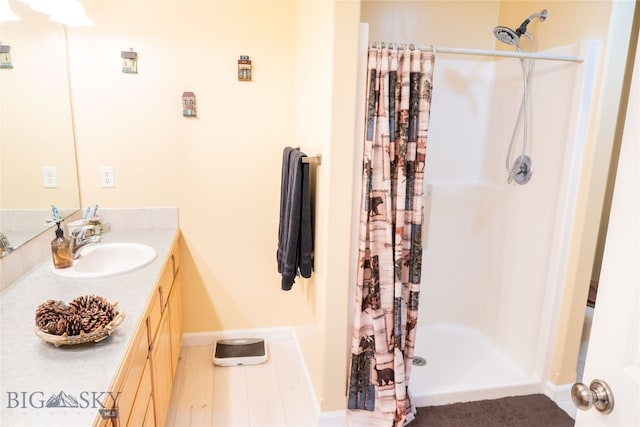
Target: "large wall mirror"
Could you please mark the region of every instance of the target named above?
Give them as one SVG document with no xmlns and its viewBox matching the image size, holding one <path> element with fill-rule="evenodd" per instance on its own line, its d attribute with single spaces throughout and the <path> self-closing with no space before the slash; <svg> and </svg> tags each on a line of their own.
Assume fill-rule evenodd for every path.
<svg viewBox="0 0 640 427">
<path fill-rule="evenodd" d="M 12 247 L 16 248 L 46 230 L 45 219 L 51 217 L 51 204 L 56 205 L 65 216 L 78 210 L 80 206 L 67 61 L 67 49 L 63 25 L 50 21 L 46 15 L 33 11 L 24 2 L 9 0 L 11 8 L 22 20 L 0 23 L 0 41 L 11 48 L 10 52 L 13 68 L 0 69 L 0 230 L 7 238 Z M 43 167 L 55 167 L 57 184 L 52 188 L 46 188 L 43 176 Z M 4 255 L 10 255 L 10 251 L 3 251 Z"/>
</svg>

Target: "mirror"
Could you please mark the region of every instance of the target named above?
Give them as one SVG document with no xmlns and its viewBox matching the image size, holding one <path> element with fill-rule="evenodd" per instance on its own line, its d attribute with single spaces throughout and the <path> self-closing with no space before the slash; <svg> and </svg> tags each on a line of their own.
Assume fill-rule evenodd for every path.
<svg viewBox="0 0 640 427">
<path fill-rule="evenodd" d="M 33 11 L 23 1 L 9 0 L 10 8 L 21 17 L 21 21 L 0 23 L 0 41 L 11 48 L 10 53 L 13 68 L 0 68 L 0 231 L 5 234 L 12 248 L 16 248 L 47 229 L 44 225 L 44 220 L 51 217 L 51 204 L 57 205 L 64 218 L 80 208 L 67 61 L 67 50 L 64 26 L 49 20 L 47 15 Z M 55 176 L 50 172 L 45 176 L 42 167 L 55 167 Z M 52 187 L 46 189 L 45 181 Z"/>
</svg>

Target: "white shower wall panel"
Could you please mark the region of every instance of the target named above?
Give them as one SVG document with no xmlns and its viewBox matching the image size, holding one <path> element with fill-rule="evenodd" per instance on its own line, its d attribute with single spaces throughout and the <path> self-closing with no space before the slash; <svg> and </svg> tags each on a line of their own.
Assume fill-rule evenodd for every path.
<svg viewBox="0 0 640 427">
<path fill-rule="evenodd" d="M 434 348 L 459 348 L 443 334 L 434 335 L 427 331 L 467 330 L 484 337 L 480 342 L 494 346 L 496 351 L 511 362 L 518 373 L 486 384 L 493 397 L 500 395 L 500 384 L 509 384 L 503 395 L 516 394 L 515 385 L 521 382 L 523 392 L 530 392 L 537 380 L 541 390 L 549 366 L 554 325 L 564 282 L 565 266 L 584 141 L 585 117 L 591 100 L 587 64 L 536 61 L 531 80 L 530 153 L 533 160 L 533 176 L 527 185 L 508 184 L 505 158 L 521 101 L 523 87 L 520 60 L 510 59 L 489 62 L 438 57 L 435 68 L 433 102 L 428 144 L 426 169 L 428 230 L 424 244 L 422 281 L 417 346 L 427 359 Z M 437 402 L 445 403 L 466 390 L 462 382 L 453 391 L 445 376 L 416 367 L 412 372 L 412 393 L 434 395 L 439 384 L 452 395 Z M 549 53 L 586 56 L 590 47 L 585 43 L 555 50 Z M 489 356 L 476 369 L 489 369 Z M 421 343 L 421 339 L 439 336 L 437 342 Z M 480 392 L 465 398 L 487 398 Z M 429 392 L 422 390 L 421 384 L 428 384 Z M 492 352 L 478 349 L 484 355 Z M 468 390 L 479 387 L 469 384 Z"/>
<path fill-rule="evenodd" d="M 502 231 L 496 219 L 499 194 L 493 186 L 474 184 L 451 184 L 433 184 L 431 191 L 429 242 L 423 255 L 423 284 L 421 291 L 419 327 L 447 323 L 463 325 L 486 332 L 496 328 L 495 295 L 499 290 L 496 272 L 500 261 L 493 255 L 501 250 L 502 240 Z"/>
<path fill-rule="evenodd" d="M 565 172 L 570 169 L 575 157 L 575 135 L 582 85 L 583 65 L 539 60 L 535 65 L 530 80 L 529 95 L 531 104 L 529 126 L 530 155 L 533 161 L 533 174 L 529 183 L 523 186 L 506 183 L 505 156 L 517 117 L 522 91 L 522 71 L 519 61 L 497 61 L 490 120 L 488 125 L 486 165 L 491 164 L 485 171 L 485 179 L 501 187 L 499 205 L 503 216 L 499 219 L 505 237 L 500 253 L 496 254 L 501 260 L 498 291 L 495 295 L 495 309 L 500 320 L 495 331 L 487 331 L 505 352 L 518 361 L 526 372 L 539 371 L 544 352 L 548 350 L 548 334 L 541 333 L 549 324 L 558 287 L 564 284 L 553 280 L 561 271 L 553 271 L 554 257 L 561 256 L 560 241 L 570 232 L 561 215 L 569 208 L 565 201 L 569 177 Z M 557 49 L 552 53 L 581 55 L 579 44 L 568 48 Z"/>
<path fill-rule="evenodd" d="M 493 74 L 493 64 L 489 61 L 475 61 L 467 59 L 452 59 L 445 56 L 436 56 L 433 80 L 432 104 L 428 134 L 427 165 L 424 178 L 427 183 L 444 183 L 477 182 L 480 176 L 482 161 L 486 152 L 484 137 L 488 120 L 490 96 Z"/>
</svg>

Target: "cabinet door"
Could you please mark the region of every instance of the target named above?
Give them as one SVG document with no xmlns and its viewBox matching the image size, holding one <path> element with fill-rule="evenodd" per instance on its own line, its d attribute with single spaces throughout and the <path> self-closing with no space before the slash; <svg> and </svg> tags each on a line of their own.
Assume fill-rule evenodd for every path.
<svg viewBox="0 0 640 427">
<path fill-rule="evenodd" d="M 151 354 L 152 375 L 156 425 L 161 426 L 165 426 L 167 412 L 171 394 L 172 376 L 171 347 L 170 320 L 169 313 L 170 311 L 166 310 L 162 316 L 158 333 L 152 347 Z"/>
<path fill-rule="evenodd" d="M 131 413 L 134 407 L 136 398 L 147 362 L 148 357 L 147 329 L 145 323 L 137 332 L 134 340 L 132 350 L 129 354 L 126 364 L 125 374 L 117 401 L 118 411 L 121 426 L 127 425 Z"/>
<path fill-rule="evenodd" d="M 144 421 L 142 425 L 144 427 L 155 427 L 155 422 L 154 407 L 153 396 L 151 396 L 148 403 L 147 410 L 145 416 Z"/>
<path fill-rule="evenodd" d="M 131 413 L 128 419 L 127 426 L 138 426 L 143 425 L 146 417 L 146 413 L 151 399 L 151 392 L 152 386 L 151 381 L 150 364 L 147 362 L 144 366 L 144 368 L 137 393 L 135 397 L 135 403 L 131 409 Z"/>
<path fill-rule="evenodd" d="M 172 378 L 175 374 L 180 354 L 181 343 L 182 337 L 183 323 L 181 271 L 178 271 L 174 281 L 169 302 L 170 327 L 171 331 L 171 344 L 172 366 Z"/>
</svg>

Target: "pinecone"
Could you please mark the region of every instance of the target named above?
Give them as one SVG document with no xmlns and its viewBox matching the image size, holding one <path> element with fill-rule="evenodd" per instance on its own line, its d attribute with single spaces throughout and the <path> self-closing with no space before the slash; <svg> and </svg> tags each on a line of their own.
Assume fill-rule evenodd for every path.
<svg viewBox="0 0 640 427">
<path fill-rule="evenodd" d="M 52 334 L 58 334 L 60 320 L 63 320 L 67 310 L 67 306 L 61 301 L 49 300 L 37 307 L 35 319 L 36 325 L 44 332 Z"/>
<path fill-rule="evenodd" d="M 69 305 L 69 311 L 73 313 L 78 314 L 81 318 L 81 330 L 87 333 L 93 332 L 99 328 L 107 325 L 117 314 L 112 304 L 102 297 L 94 295 L 86 295 L 74 299 Z"/>
<path fill-rule="evenodd" d="M 66 335 L 71 336 L 80 335 L 81 331 L 83 331 L 82 326 L 82 315 L 75 313 L 69 313 L 66 319 L 67 323 L 66 328 Z"/>
<path fill-rule="evenodd" d="M 68 322 L 66 317 L 61 317 L 56 324 L 56 327 L 54 332 L 53 333 L 57 335 L 63 335 L 67 330 Z"/>
<path fill-rule="evenodd" d="M 102 297 L 94 295 L 84 295 L 76 298 L 67 305 L 61 301 L 50 300 L 40 305 L 36 311 L 36 325 L 45 332 L 50 334 L 61 335 L 65 334 L 69 336 L 78 335 L 82 333 L 91 333 L 108 324 L 113 320 L 117 313 L 112 304 Z"/>
</svg>

